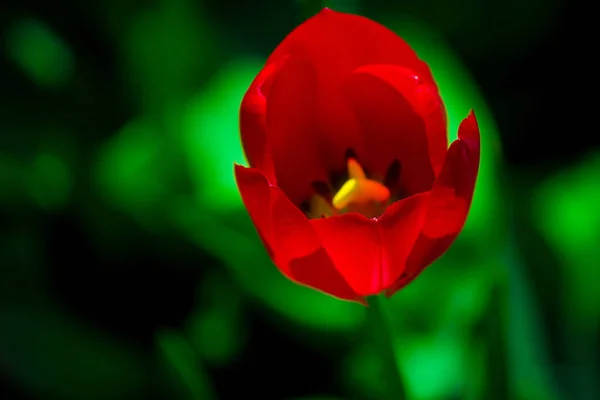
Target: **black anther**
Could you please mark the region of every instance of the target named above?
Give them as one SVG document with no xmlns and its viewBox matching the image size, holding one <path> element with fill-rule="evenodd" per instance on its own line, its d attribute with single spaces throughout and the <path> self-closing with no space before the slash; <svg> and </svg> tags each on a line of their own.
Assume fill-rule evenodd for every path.
<svg viewBox="0 0 600 400">
<path fill-rule="evenodd" d="M 402 166 L 399 160 L 395 159 L 388 167 L 384 179 L 384 185 L 390 188 L 394 188 L 398 186 L 402 170 Z"/>
<path fill-rule="evenodd" d="M 345 162 L 346 160 L 346 163 L 349 158 L 353 158 L 353 159 L 358 161 L 358 158 L 356 153 L 352 148 L 348 148 L 345 153 Z"/>
</svg>

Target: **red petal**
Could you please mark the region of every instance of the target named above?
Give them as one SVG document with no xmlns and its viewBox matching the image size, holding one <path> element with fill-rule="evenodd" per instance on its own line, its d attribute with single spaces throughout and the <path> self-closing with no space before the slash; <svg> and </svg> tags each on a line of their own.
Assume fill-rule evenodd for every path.
<svg viewBox="0 0 600 400">
<path fill-rule="evenodd" d="M 384 176 L 388 168 L 396 158 L 402 164 L 400 185 L 408 195 L 430 190 L 435 178 L 435 174 L 430 157 L 430 148 L 433 148 L 437 158 L 441 147 L 445 152 L 446 130 L 445 112 L 436 88 L 428 83 L 420 82 L 413 72 L 404 68 L 386 65 L 370 65 L 359 69 L 348 78 L 345 87 L 345 93 L 353 106 L 363 131 L 365 146 L 364 153 L 358 155 L 362 165 L 373 173 Z"/>
<path fill-rule="evenodd" d="M 383 275 L 381 281 L 381 289 L 389 287 L 396 282 L 405 270 L 407 261 L 423 227 L 427 213 L 428 203 L 430 192 L 425 192 L 397 201 L 387 208 L 384 214 L 379 220 L 382 244 L 387 261 L 387 265 L 382 266 Z"/>
<path fill-rule="evenodd" d="M 433 79 L 427 65 L 419 59 L 407 43 L 392 31 L 377 23 L 361 16 L 341 13 L 326 9 L 309 19 L 288 35 L 270 56 L 269 61 L 274 61 L 286 56 L 305 59 L 313 65 L 318 89 L 311 94 L 314 115 L 306 116 L 314 119 L 314 129 L 304 131 L 306 145 L 296 151 L 301 152 L 307 149 L 320 158 L 320 166 L 315 165 L 316 161 L 304 158 L 302 163 L 296 163 L 292 169 L 318 168 L 322 167 L 329 172 L 345 172 L 345 154 L 348 149 L 353 149 L 358 155 L 363 152 L 363 136 L 353 111 L 342 91 L 342 86 L 345 79 L 355 68 L 368 64 L 385 64 L 402 65 L 418 72 L 423 80 L 433 83 Z M 294 202 L 306 200 L 305 188 L 289 193 Z M 273 151 L 283 151 L 288 157 L 292 146 L 288 145 Z M 279 185 L 287 194 L 291 183 L 287 183 Z M 309 82 L 296 83 L 296 87 L 300 89 Z M 293 108 L 293 99 L 286 104 Z M 287 96 L 294 98 L 288 91 Z M 300 92 L 307 93 L 306 88 Z M 298 183 L 305 185 L 304 181 Z"/>
<path fill-rule="evenodd" d="M 312 225 L 319 234 L 324 247 L 337 269 L 356 293 L 362 296 L 377 294 L 381 289 L 381 282 L 382 270 L 380 238 L 378 225 L 376 221 L 355 213 L 351 213 L 327 218 L 311 220 Z"/>
<path fill-rule="evenodd" d="M 366 300 L 361 295 L 356 293 L 341 276 L 328 253 L 322 247 L 315 252 L 305 257 L 292 260 L 289 265 L 293 280 L 298 283 L 315 289 L 343 300 L 354 301 L 367 306 Z"/>
<path fill-rule="evenodd" d="M 348 74 L 357 67 L 368 64 L 393 64 L 403 66 L 415 71 L 422 78 L 433 83 L 433 78 L 427 64 L 420 60 L 408 44 L 393 31 L 380 24 L 362 16 L 337 12 L 326 8 L 307 20 L 288 35 L 269 57 L 269 61 L 275 60 L 288 54 L 293 54 L 300 50 L 313 62 L 319 71 L 326 71 L 324 75 L 334 80 L 345 78 L 339 72 Z"/>
<path fill-rule="evenodd" d="M 266 65 L 257 76 L 254 80 L 243 98 L 240 110 L 240 126 L 241 138 L 245 154 L 251 167 L 262 171 L 271 183 L 276 184 L 272 160 L 269 147 L 267 142 L 266 125 L 266 100 L 273 78 L 273 76 L 282 65 L 285 60 L 280 60 Z"/>
<path fill-rule="evenodd" d="M 326 155 L 319 152 L 318 139 L 319 138 L 316 117 L 317 76 L 314 68 L 308 61 L 298 58 L 289 58 L 274 79 L 267 101 L 267 129 L 269 145 L 272 150 L 273 159 L 278 185 L 289 197 L 295 205 L 308 199 L 313 193 L 311 184 L 315 181 L 328 181 L 328 172 L 325 165 Z"/>
<path fill-rule="evenodd" d="M 258 232 L 273 261 L 281 272 L 293 281 L 313 288 L 342 299 L 363 302 L 337 271 L 331 260 L 325 253 L 319 238 L 306 216 L 299 209 L 294 206 L 281 190 L 277 187 L 270 185 L 265 176 L 257 169 L 235 165 L 235 171 L 236 179 L 243 201 Z"/>
<path fill-rule="evenodd" d="M 400 66 L 379 64 L 377 65 L 366 65 L 355 70 L 353 74 L 366 74 L 385 82 L 399 93 L 408 103 L 413 112 L 422 119 L 427 140 L 430 162 L 437 175 L 442 166 L 448 146 L 447 123 L 447 117 L 445 107 L 435 84 L 428 82 L 409 69 Z M 414 132 L 407 131 L 409 135 Z"/>
<path fill-rule="evenodd" d="M 318 233 L 325 249 L 337 269 L 356 293 L 362 296 L 377 294 L 395 282 L 404 270 L 406 259 L 417 238 L 422 226 L 426 210 L 427 201 L 429 194 L 423 193 L 394 203 L 380 220 L 369 219 L 357 213 L 344 214 L 327 218 L 310 220 L 312 224 Z"/>
<path fill-rule="evenodd" d="M 447 250 L 463 228 L 471 203 L 479 167 L 480 155 L 480 133 L 475 116 L 472 111 L 460 125 L 458 135 L 459 139 L 452 143 L 448 151 L 444 165 L 432 189 L 430 202 L 424 227 L 407 262 L 406 275 L 399 279 L 385 294 L 390 295 L 410 283 L 422 270 L 433 262 Z"/>
</svg>

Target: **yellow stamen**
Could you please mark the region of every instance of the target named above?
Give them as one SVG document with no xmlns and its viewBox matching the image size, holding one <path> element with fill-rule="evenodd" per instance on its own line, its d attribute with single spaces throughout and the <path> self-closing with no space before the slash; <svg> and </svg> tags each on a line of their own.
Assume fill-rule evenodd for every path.
<svg viewBox="0 0 600 400">
<path fill-rule="evenodd" d="M 351 204 L 358 204 L 367 203 L 373 201 L 384 202 L 388 200 L 390 196 L 390 192 L 386 186 L 374 180 L 366 178 L 363 170 L 356 160 L 350 158 L 348 161 L 348 171 L 349 179 L 342 186 L 333 198 L 332 203 L 336 210 L 340 210 L 345 208 Z"/>
</svg>

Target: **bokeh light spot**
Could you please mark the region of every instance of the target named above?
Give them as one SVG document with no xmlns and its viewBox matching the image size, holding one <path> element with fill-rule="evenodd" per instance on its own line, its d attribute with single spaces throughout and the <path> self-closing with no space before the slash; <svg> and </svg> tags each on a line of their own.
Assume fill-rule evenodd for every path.
<svg viewBox="0 0 600 400">
<path fill-rule="evenodd" d="M 129 122 L 99 151 L 95 174 L 95 178 L 102 195 L 108 199 L 112 204 L 129 212 L 134 216 L 140 215 L 146 218 L 151 216 L 149 212 L 153 211 L 164 197 L 168 194 L 164 175 L 169 162 L 161 148 L 162 138 L 156 126 L 144 119 L 137 119 Z"/>
<path fill-rule="evenodd" d="M 7 52 L 10 58 L 39 86 L 47 88 L 60 88 L 67 84 L 74 71 L 74 58 L 68 46 L 49 26 L 42 22 L 34 19 L 23 19 L 13 24 L 7 35 Z"/>
<path fill-rule="evenodd" d="M 243 97 L 250 84 L 262 66 L 262 63 L 256 60 L 238 60 L 220 70 L 188 105 L 184 121 L 184 148 L 192 169 L 191 173 L 202 202 L 213 209 L 226 210 L 236 209 L 242 205 L 233 174 L 233 163 L 245 164 L 245 160 L 241 145 L 239 131 L 239 108 Z"/>
</svg>

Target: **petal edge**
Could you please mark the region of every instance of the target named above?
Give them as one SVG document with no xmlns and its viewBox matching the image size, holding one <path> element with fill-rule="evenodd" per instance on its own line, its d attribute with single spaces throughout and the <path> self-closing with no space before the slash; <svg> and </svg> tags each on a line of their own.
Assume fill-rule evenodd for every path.
<svg viewBox="0 0 600 400">
<path fill-rule="evenodd" d="M 480 133 L 474 112 L 472 110 L 459 126 L 458 139 L 451 144 L 441 171 L 433 186 L 427 217 L 424 227 L 408 259 L 406 273 L 391 287 L 386 291 L 386 295 L 390 296 L 408 284 L 414 279 L 429 265 L 447 251 L 462 229 L 466 220 L 473 196 L 480 163 Z"/>
<path fill-rule="evenodd" d="M 235 164 L 235 171 L 236 180 L 244 203 L 264 245 L 277 268 L 289 279 L 295 282 L 323 292 L 329 295 L 345 300 L 358 302 L 364 305 L 364 300 L 352 290 L 348 284 L 338 272 L 331 260 L 324 250 L 317 234 L 309 222 L 308 218 L 297 208 L 291 202 L 279 188 L 270 184 L 262 172 L 254 168 L 248 168 Z"/>
</svg>

